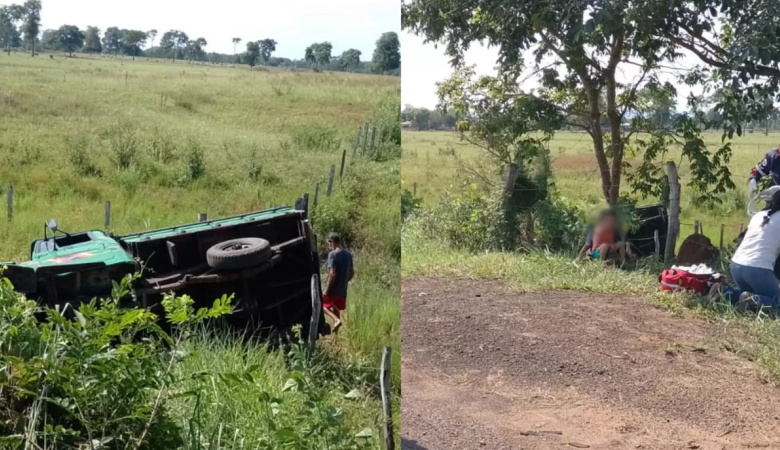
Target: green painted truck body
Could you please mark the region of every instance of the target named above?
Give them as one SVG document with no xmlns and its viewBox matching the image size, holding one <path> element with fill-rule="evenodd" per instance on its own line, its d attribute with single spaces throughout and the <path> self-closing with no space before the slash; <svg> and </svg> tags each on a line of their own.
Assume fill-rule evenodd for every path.
<svg viewBox="0 0 780 450">
<path fill-rule="evenodd" d="M 223 294 L 236 294 L 239 313 L 233 318 L 245 325 L 250 322 L 261 327 L 285 328 L 299 323 L 306 326 L 312 309 L 311 278 L 320 274 L 315 237 L 304 212 L 288 207 L 280 207 L 267 210 L 219 219 L 118 236 L 111 235 L 97 229 L 37 240 L 31 244 L 31 257 L 29 261 L 14 263 L 3 263 L 6 267 L 5 275 L 19 291 L 46 304 L 73 304 L 110 295 L 112 283 L 129 274 L 142 273 L 141 279 L 135 283 L 134 289 L 143 306 L 159 310 L 159 302 L 165 293 L 172 292 L 189 295 L 204 307 Z M 260 238 L 268 241 L 272 249 L 271 259 L 257 266 L 235 271 L 214 270 L 206 263 L 206 251 L 214 245 L 236 238 Z"/>
</svg>

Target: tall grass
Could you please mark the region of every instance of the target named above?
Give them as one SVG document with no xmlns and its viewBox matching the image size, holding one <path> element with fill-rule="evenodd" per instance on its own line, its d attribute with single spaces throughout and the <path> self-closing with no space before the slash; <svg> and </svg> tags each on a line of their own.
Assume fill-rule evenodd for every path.
<svg viewBox="0 0 780 450">
<path fill-rule="evenodd" d="M 352 158 L 350 150 L 343 180 L 337 180 L 332 198 L 324 195 L 330 165 L 340 163 L 342 150 L 350 149 L 357 129 L 367 122 L 394 123 L 393 114 L 400 110 L 399 78 L 364 75 L 239 69 L 116 59 L 58 58 L 53 60 L 12 55 L 0 63 L 0 163 L 0 186 L 14 185 L 14 219 L 0 221 L 0 259 L 21 261 L 29 258 L 30 241 L 41 237 L 42 224 L 55 217 L 66 232 L 103 228 L 104 201 L 112 201 L 111 231 L 119 234 L 193 222 L 200 211 L 214 219 L 292 202 L 304 193 L 314 194 L 315 182 L 321 186 L 318 208 L 331 211 L 341 222 L 312 219 L 315 231 L 321 236 L 343 225 L 351 233 L 347 245 L 355 251 L 356 275 L 342 334 L 325 339 L 320 346 L 332 366 L 378 372 L 382 346 L 390 345 L 394 348 L 393 375 L 396 393 L 400 393 L 400 219 L 398 209 L 400 168 L 397 145 L 388 158 Z M 261 378 L 264 386 L 280 388 L 289 372 L 276 355 L 259 348 L 245 349 L 225 341 L 205 338 L 191 345 L 198 356 L 191 367 L 254 362 L 269 363 Z M 212 418 L 213 430 L 242 429 L 259 437 L 261 428 L 251 431 L 252 409 L 244 400 L 217 389 L 213 402 L 201 403 L 201 413 Z M 347 402 L 349 432 L 354 434 L 370 426 L 378 437 L 381 406 L 375 392 L 369 390 L 359 402 Z M 344 387 L 333 369 L 320 380 L 334 402 L 343 403 Z M 284 95 L 273 95 L 274 86 L 284 85 Z"/>
</svg>

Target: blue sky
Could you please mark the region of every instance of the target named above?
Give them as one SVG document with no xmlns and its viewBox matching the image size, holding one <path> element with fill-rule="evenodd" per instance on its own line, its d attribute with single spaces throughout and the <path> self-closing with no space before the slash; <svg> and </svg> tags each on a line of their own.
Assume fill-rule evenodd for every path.
<svg viewBox="0 0 780 450">
<path fill-rule="evenodd" d="M 84 28 L 91 25 L 104 29 L 112 26 L 143 30 L 158 29 L 160 37 L 166 30 L 177 29 L 184 31 L 192 39 L 203 37 L 208 41 L 207 51 L 233 53 L 232 37 L 243 38 L 240 48 L 244 48 L 247 41 L 273 37 L 278 43 L 275 56 L 302 59 L 306 47 L 314 42 L 328 41 L 333 44 L 333 54 L 338 55 L 351 47 L 362 51 L 362 60 L 370 60 L 376 41 L 383 32 L 392 31 L 400 33 L 400 3 L 396 0 L 285 0 L 281 1 L 243 0 L 138 0 L 121 2 L 114 0 L 43 0 L 42 20 L 43 29 L 57 28 L 63 24 L 74 25 Z M 12 1 L 0 0 L 0 4 L 23 3 L 23 0 Z"/>
</svg>

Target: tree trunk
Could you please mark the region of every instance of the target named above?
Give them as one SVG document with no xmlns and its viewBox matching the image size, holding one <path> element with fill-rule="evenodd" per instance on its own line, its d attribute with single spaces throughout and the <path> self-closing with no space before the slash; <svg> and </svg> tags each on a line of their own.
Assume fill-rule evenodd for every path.
<svg viewBox="0 0 780 450">
<path fill-rule="evenodd" d="M 620 187 L 622 171 L 622 163 L 624 151 L 624 143 L 622 139 L 621 125 L 621 118 L 617 112 L 616 99 L 616 86 L 614 74 L 608 74 L 607 79 L 607 112 L 610 121 L 612 148 L 611 186 L 610 184 L 608 203 L 613 207 L 617 202 L 620 195 Z"/>
<path fill-rule="evenodd" d="M 589 78 L 583 79 L 587 94 L 589 106 L 589 117 L 592 128 L 591 132 L 594 145 L 594 151 L 599 168 L 602 182 L 602 191 L 605 199 L 611 207 L 614 205 L 611 201 L 611 186 L 612 182 L 609 165 L 604 149 L 603 133 L 600 122 L 601 114 L 599 107 L 599 94 Z"/>
<path fill-rule="evenodd" d="M 506 212 L 508 208 L 509 202 L 510 199 L 517 180 L 520 174 L 520 170 L 519 166 L 515 163 L 511 163 L 507 165 L 507 176 L 505 181 L 505 185 L 503 191 L 503 197 L 501 205 L 501 211 Z"/>
</svg>

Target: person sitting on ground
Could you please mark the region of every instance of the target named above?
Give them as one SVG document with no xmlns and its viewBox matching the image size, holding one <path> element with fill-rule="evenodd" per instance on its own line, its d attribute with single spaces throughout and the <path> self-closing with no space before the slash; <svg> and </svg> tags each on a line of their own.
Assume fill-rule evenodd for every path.
<svg viewBox="0 0 780 450">
<path fill-rule="evenodd" d="M 774 273 L 775 262 L 780 254 L 780 214 L 774 214 L 780 210 L 780 191 L 777 191 L 768 203 L 769 209 L 755 214 L 751 219 L 743 239 L 732 258 L 730 270 L 732 277 L 737 284 L 737 288 L 727 287 L 717 284 L 712 287 L 708 296 L 709 301 L 717 301 L 722 293 L 723 297 L 735 305 L 738 311 L 757 310 L 764 307 L 776 308 L 780 302 L 780 287 Z"/>
<path fill-rule="evenodd" d="M 340 312 L 346 310 L 346 301 L 348 284 L 354 276 L 353 261 L 351 253 L 342 247 L 340 235 L 336 233 L 330 233 L 328 237 L 328 242 L 330 250 L 327 262 L 328 275 L 327 284 L 323 296 L 323 310 L 334 322 L 332 331 L 336 333 L 341 325 L 341 316 Z"/>
<path fill-rule="evenodd" d="M 580 258 L 584 259 L 588 257 L 605 262 L 611 262 L 620 265 L 625 261 L 627 252 L 625 243 L 622 236 L 617 215 L 614 210 L 610 210 L 602 211 L 596 225 L 589 233 L 585 243 L 580 252 Z"/>
</svg>

